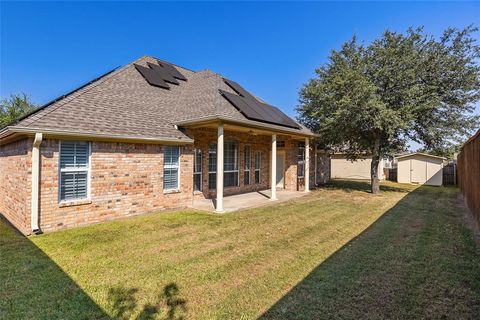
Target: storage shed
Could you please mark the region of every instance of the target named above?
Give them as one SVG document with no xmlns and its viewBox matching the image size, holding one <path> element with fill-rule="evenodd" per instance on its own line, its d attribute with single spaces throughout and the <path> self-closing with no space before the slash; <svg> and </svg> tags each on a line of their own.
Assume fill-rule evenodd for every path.
<svg viewBox="0 0 480 320">
<path fill-rule="evenodd" d="M 421 184 L 437 186 L 443 185 L 443 168 L 446 158 L 431 155 L 417 152 L 398 156 L 396 157 L 397 161 L 397 181 L 400 183 L 406 183 Z"/>
</svg>

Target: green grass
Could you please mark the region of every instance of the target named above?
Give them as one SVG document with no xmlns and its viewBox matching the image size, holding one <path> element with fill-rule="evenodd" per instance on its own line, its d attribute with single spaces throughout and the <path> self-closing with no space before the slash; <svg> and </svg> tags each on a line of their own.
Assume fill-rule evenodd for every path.
<svg viewBox="0 0 480 320">
<path fill-rule="evenodd" d="M 187 211 L 161 213 L 26 238 L 19 235 L 4 222 L 0 221 L 0 318 L 75 319 L 119 318 L 124 319 L 175 319 L 183 316 L 187 319 L 301 319 L 342 318 L 476 318 L 480 312 L 480 250 L 474 241 L 473 232 L 464 224 L 464 211 L 456 188 L 415 187 L 390 183 L 383 186 L 383 193 L 379 196 L 368 194 L 368 184 L 358 182 L 337 182 L 297 200 L 272 206 L 221 215 Z"/>
</svg>

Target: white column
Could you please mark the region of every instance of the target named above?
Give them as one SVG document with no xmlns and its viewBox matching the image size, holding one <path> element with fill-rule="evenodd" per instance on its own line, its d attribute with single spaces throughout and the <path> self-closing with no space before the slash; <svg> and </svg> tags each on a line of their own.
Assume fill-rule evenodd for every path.
<svg viewBox="0 0 480 320">
<path fill-rule="evenodd" d="M 272 134 L 272 140 L 271 161 L 271 166 L 270 164 L 271 170 L 271 195 L 270 200 L 277 200 L 276 193 L 276 161 L 277 155 L 276 157 L 277 145 L 277 139 L 276 134 Z"/>
<path fill-rule="evenodd" d="M 36 133 L 35 138 L 33 143 L 32 154 L 32 175 L 31 182 L 32 180 L 31 199 L 31 229 L 33 233 L 39 232 L 39 224 L 38 226 L 39 218 L 39 186 L 40 164 L 40 145 L 42 142 L 43 137 L 42 133 Z"/>
<path fill-rule="evenodd" d="M 310 174 L 310 149 L 309 138 L 305 138 L 305 174 L 304 172 L 305 180 L 305 192 L 309 192 Z"/>
<path fill-rule="evenodd" d="M 224 125 L 220 123 L 218 127 L 217 142 L 217 160 L 216 183 L 216 212 L 224 212 L 223 203 L 223 197 L 224 175 Z"/>
</svg>

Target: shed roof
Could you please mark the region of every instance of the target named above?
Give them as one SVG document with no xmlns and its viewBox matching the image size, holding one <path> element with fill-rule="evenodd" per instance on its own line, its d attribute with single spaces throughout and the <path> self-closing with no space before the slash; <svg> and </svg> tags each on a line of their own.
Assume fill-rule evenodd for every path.
<svg viewBox="0 0 480 320">
<path fill-rule="evenodd" d="M 415 152 L 413 153 L 404 154 L 394 157 L 397 159 L 402 159 L 407 157 L 416 156 L 414 155 L 419 155 L 427 157 L 439 159 L 446 160 L 446 158 L 444 157 L 437 156 L 424 153 L 419 152 Z"/>
</svg>

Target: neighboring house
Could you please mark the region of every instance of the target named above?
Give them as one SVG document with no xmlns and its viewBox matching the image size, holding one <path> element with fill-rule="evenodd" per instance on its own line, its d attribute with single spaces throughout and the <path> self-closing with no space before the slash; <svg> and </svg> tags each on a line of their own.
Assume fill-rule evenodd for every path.
<svg viewBox="0 0 480 320">
<path fill-rule="evenodd" d="M 191 206 L 194 197 L 216 199 L 216 211 L 223 212 L 223 196 L 270 188 L 274 200 L 277 188 L 307 192 L 315 177 L 314 166 L 310 166 L 311 132 L 275 108 L 256 98 L 236 83 L 208 70 L 197 72 L 146 56 L 115 70 L 48 104 L 0 131 L 0 212 L 21 231 L 26 234 L 87 224 L 166 209 Z"/>
<path fill-rule="evenodd" d="M 446 158 L 431 155 L 417 152 L 414 153 L 406 154 L 396 157 L 397 163 L 397 181 L 400 183 L 406 183 L 423 184 L 437 186 L 443 185 L 443 169 Z"/>
<path fill-rule="evenodd" d="M 355 161 L 348 160 L 346 155 L 341 153 L 337 153 L 330 156 L 331 160 L 330 163 L 331 179 L 352 179 L 371 180 L 371 167 L 372 157 L 368 156 L 360 158 Z M 378 176 L 381 181 L 385 179 L 383 167 L 384 165 L 384 161 L 380 161 L 378 168 Z"/>
</svg>

